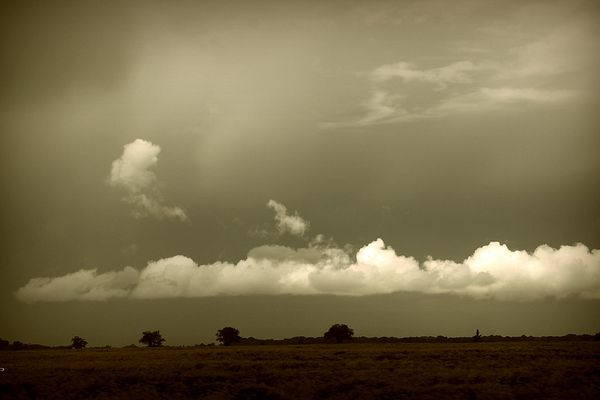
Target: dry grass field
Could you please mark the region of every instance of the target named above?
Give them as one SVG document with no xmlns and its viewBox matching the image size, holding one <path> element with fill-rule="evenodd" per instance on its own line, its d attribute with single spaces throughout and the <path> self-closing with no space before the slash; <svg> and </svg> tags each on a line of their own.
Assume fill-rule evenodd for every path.
<svg viewBox="0 0 600 400">
<path fill-rule="evenodd" d="M 89 349 L 81 350 L 62 349 L 10 351 L 0 351 L 0 399 L 38 398 L 43 399 L 172 399 L 187 398 L 210 399 L 401 399 L 405 398 L 436 399 L 600 399 L 600 342 L 576 342 L 559 342 L 391 344 L 371 344 L 260 346 L 176 348 Z"/>
</svg>

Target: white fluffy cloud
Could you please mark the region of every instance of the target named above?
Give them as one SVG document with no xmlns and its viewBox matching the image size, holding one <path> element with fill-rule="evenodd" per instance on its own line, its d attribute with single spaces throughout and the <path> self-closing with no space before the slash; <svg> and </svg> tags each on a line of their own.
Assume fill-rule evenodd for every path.
<svg viewBox="0 0 600 400">
<path fill-rule="evenodd" d="M 18 290 L 17 297 L 22 300 L 30 302 L 41 301 L 99 300 L 105 300 L 111 298 L 129 297 L 132 288 L 136 286 L 139 280 L 139 272 L 131 267 L 126 267 L 121 271 L 114 271 L 98 274 L 96 269 L 82 270 L 59 277 L 53 278 L 33 278 L 23 287 Z"/>
<path fill-rule="evenodd" d="M 309 227 L 309 223 L 299 216 L 297 212 L 292 215 L 288 214 L 286 206 L 272 199 L 268 201 L 267 206 L 274 211 L 278 229 L 281 234 L 287 232 L 294 235 L 303 236 Z"/>
<path fill-rule="evenodd" d="M 178 219 L 185 222 L 188 218 L 184 210 L 175 206 L 168 206 L 163 203 L 162 196 L 158 189 L 156 175 L 150 169 L 158 163 L 158 156 L 161 150 L 159 146 L 141 139 L 137 139 L 125 145 L 121 157 L 113 162 L 109 182 L 111 186 L 122 188 L 127 193 L 123 200 L 133 206 L 132 213 L 134 217 L 139 218 L 150 216 L 160 219 L 164 217 Z"/>
<path fill-rule="evenodd" d="M 453 294 L 481 298 L 524 301 L 548 297 L 561 298 L 570 296 L 600 299 L 600 250 L 590 250 L 582 244 L 552 248 L 546 245 L 540 246 L 531 253 L 524 251 L 513 251 L 498 242 L 493 242 L 479 248 L 469 257 L 461 262 L 428 258 L 423 264 L 411 257 L 401 255 L 378 239 L 359 249 L 353 258 L 346 250 L 335 247 L 312 245 L 306 248 L 294 249 L 283 246 L 262 246 L 252 249 L 246 258 L 236 263 L 221 262 L 199 265 L 191 259 L 180 255 L 151 262 L 139 272 L 130 266 L 122 270 L 99 274 L 94 270 L 84 270 L 54 278 L 33 278 L 15 293 L 18 298 L 25 302 L 46 301 L 97 300 L 126 297 L 139 299 L 263 294 L 272 295 L 286 294 L 303 295 L 325 294 L 358 296 L 408 291 L 430 294 Z"/>
</svg>

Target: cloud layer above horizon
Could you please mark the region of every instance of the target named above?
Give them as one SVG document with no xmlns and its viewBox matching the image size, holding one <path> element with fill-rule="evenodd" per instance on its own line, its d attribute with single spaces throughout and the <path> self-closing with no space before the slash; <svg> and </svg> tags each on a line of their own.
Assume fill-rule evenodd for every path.
<svg viewBox="0 0 600 400">
<path fill-rule="evenodd" d="M 380 238 L 359 249 L 354 258 L 345 250 L 335 246 L 323 246 L 320 241 L 299 249 L 276 245 L 264 245 L 250 250 L 246 258 L 236 263 L 221 262 L 199 265 L 190 258 L 180 255 L 149 262 L 141 271 L 129 266 L 121 270 L 98 273 L 98 269 L 84 269 L 55 278 L 34 278 L 15 292 L 16 298 L 25 302 L 97 301 L 118 298 L 145 299 L 253 295 L 334 295 L 357 296 L 384 294 L 399 292 L 415 292 L 427 294 L 450 294 L 504 301 L 528 301 L 550 297 L 555 298 L 576 297 L 600 300 L 600 250 L 589 250 L 583 243 L 555 249 L 543 244 L 531 252 L 510 250 L 506 245 L 492 242 L 475 250 L 473 254 L 461 262 L 429 258 L 422 263 L 411 257 L 398 254 Z"/>
</svg>

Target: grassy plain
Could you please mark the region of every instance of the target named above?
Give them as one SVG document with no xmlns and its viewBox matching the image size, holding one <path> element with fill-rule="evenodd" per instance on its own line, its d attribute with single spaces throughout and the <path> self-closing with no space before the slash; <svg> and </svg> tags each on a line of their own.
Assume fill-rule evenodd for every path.
<svg viewBox="0 0 600 400">
<path fill-rule="evenodd" d="M 600 399 L 600 342 L 575 342 L 380 344 L 305 345 L 162 348 L 90 349 L 79 350 L 63 349 L 6 351 L 0 353 L 0 399 L 38 398 L 45 399 L 116 399 L 169 399 L 188 398 L 211 399 L 396 399 Z"/>
</svg>

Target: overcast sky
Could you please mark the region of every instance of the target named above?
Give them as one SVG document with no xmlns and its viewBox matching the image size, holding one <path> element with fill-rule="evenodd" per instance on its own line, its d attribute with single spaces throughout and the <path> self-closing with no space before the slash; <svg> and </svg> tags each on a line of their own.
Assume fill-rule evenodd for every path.
<svg viewBox="0 0 600 400">
<path fill-rule="evenodd" d="M 214 332 L 225 325 L 237 326 L 243 336 L 268 337 L 317 336 L 335 322 L 349 323 L 360 336 L 446 335 L 501 334 L 555 335 L 600 332 L 600 184 L 600 80 L 600 8 L 591 1 L 356 1 L 162 2 L 4 2 L 0 11 L 0 166 L 3 194 L 0 198 L 0 338 L 63 345 L 75 334 L 87 338 L 91 345 L 136 343 L 142 330 L 161 329 L 170 345 L 214 341 Z"/>
</svg>

